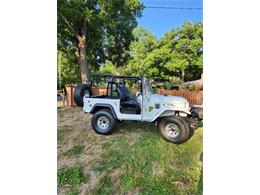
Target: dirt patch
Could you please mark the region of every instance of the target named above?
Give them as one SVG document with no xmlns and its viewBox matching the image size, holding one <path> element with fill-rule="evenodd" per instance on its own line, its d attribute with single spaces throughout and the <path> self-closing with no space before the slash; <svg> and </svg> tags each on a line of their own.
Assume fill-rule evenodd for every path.
<svg viewBox="0 0 260 195">
<path fill-rule="evenodd" d="M 85 114 L 82 110 L 82 108 L 74 107 L 72 108 L 68 107 L 64 107 L 57 110 L 58 120 L 58 137 L 61 132 L 63 141 L 58 142 L 58 170 L 63 168 L 76 166 L 77 165 L 83 165 L 85 173 L 89 174 L 90 178 L 88 184 L 83 184 L 79 186 L 79 191 L 83 194 L 88 194 L 89 190 L 93 189 L 97 184 L 99 180 L 103 175 L 103 173 L 100 173 L 93 170 L 92 166 L 96 163 L 102 160 L 102 155 L 106 146 L 103 145 L 108 142 L 112 144 L 114 139 L 121 137 L 123 134 L 127 140 L 130 140 L 129 143 L 130 146 L 134 145 L 140 136 L 138 129 L 129 131 L 124 127 L 128 126 L 132 126 L 137 124 L 136 123 L 126 122 L 121 123 L 123 124 L 118 124 L 117 128 L 113 134 L 109 136 L 100 135 L 95 133 L 91 126 L 91 114 Z M 77 144 L 84 146 L 82 153 L 78 156 L 67 156 L 63 154 Z M 120 169 L 111 171 L 111 177 L 114 182 L 118 183 L 119 181 Z M 58 194 L 63 194 L 68 188 L 68 186 L 59 187 Z"/>
</svg>

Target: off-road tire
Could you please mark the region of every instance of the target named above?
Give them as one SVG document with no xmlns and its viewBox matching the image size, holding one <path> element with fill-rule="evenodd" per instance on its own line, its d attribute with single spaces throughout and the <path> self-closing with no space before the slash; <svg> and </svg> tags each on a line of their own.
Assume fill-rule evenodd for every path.
<svg viewBox="0 0 260 195">
<path fill-rule="evenodd" d="M 193 134 L 191 130 L 190 126 L 187 121 L 183 118 L 179 116 L 173 116 L 176 118 L 179 120 L 180 120 L 180 121 L 184 126 L 187 132 L 186 139 L 185 141 L 189 139 Z"/>
<path fill-rule="evenodd" d="M 92 95 L 92 91 L 90 86 L 87 84 L 80 84 L 78 85 L 77 85 L 74 91 L 74 102 L 75 102 L 77 106 L 82 107 L 83 107 L 83 98 L 85 94 L 89 94 L 90 97 Z"/>
<path fill-rule="evenodd" d="M 170 117 L 165 117 L 160 120 L 159 126 L 160 132 L 162 135 L 166 140 L 175 144 L 180 144 L 184 142 L 188 139 L 189 135 L 189 130 L 181 118 L 177 116 L 172 116 Z M 178 134 L 174 137 L 169 136 L 169 134 L 167 134 L 167 130 L 166 128 L 168 124 L 172 124 L 177 126 L 178 130 Z"/>
<path fill-rule="evenodd" d="M 95 113 L 94 114 L 91 120 L 92 127 L 95 131 L 95 132 L 99 134 L 108 135 L 112 133 L 115 128 L 117 123 L 116 119 L 115 119 L 110 111 L 106 110 L 100 110 Z M 102 119 L 100 118 L 106 118 L 109 122 L 107 128 L 103 129 L 98 125 L 98 120 Z"/>
</svg>

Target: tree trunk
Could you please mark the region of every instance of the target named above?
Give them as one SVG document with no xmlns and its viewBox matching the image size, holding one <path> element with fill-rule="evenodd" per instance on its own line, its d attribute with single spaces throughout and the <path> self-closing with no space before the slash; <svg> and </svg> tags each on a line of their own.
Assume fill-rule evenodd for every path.
<svg viewBox="0 0 260 195">
<path fill-rule="evenodd" d="M 89 69 L 87 64 L 86 55 L 86 41 L 84 36 L 83 38 L 79 38 L 78 43 L 78 58 L 80 65 L 81 69 L 81 73 L 82 83 L 86 83 L 89 79 Z"/>
<path fill-rule="evenodd" d="M 184 82 L 185 74 L 185 70 L 182 70 L 182 82 Z"/>
<path fill-rule="evenodd" d="M 61 16 L 66 24 L 71 30 L 78 42 L 77 48 L 76 51 L 76 55 L 78 59 L 81 69 L 81 73 L 82 83 L 86 83 L 89 79 L 89 70 L 86 58 L 86 44 L 87 26 L 85 20 L 84 22 L 81 31 L 83 32 L 79 33 L 73 28 L 73 23 L 69 22 L 61 13 Z"/>
</svg>

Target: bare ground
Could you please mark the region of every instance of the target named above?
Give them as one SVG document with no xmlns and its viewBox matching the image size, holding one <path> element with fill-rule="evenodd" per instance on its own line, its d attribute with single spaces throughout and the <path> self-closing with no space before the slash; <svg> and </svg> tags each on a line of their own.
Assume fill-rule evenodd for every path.
<svg viewBox="0 0 260 195">
<path fill-rule="evenodd" d="M 97 184 L 98 180 L 102 175 L 102 173 L 98 173 L 92 170 L 91 166 L 96 162 L 101 160 L 102 148 L 102 144 L 108 141 L 124 134 L 130 142 L 129 145 L 133 145 L 140 136 L 139 131 L 133 131 L 126 133 L 119 128 L 124 124 L 119 124 L 117 130 L 113 134 L 113 136 L 106 136 L 95 133 L 91 126 L 91 118 L 90 114 L 85 114 L 82 110 L 82 108 L 75 107 L 71 108 L 66 107 L 62 107 L 57 110 L 58 122 L 57 120 L 58 125 L 58 165 L 57 163 L 58 170 L 76 165 L 84 165 L 84 171 L 90 175 L 89 183 L 80 185 L 81 194 L 88 194 L 88 191 L 94 188 Z M 68 157 L 62 154 L 68 150 L 74 146 L 80 144 L 85 146 L 82 154 L 78 157 Z M 120 170 L 114 170 L 111 175 L 113 182 L 116 182 L 118 175 L 119 177 Z M 58 194 L 64 194 L 68 187 L 64 186 L 58 188 Z M 136 125 L 136 123 L 129 122 L 130 126 Z M 59 140 L 59 137 L 63 138 Z"/>
</svg>

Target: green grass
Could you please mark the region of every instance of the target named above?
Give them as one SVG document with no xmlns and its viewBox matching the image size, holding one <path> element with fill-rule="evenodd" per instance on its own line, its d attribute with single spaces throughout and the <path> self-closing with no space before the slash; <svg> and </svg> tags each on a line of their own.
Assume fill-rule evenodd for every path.
<svg viewBox="0 0 260 195">
<path fill-rule="evenodd" d="M 101 160 L 103 161 L 99 161 L 99 162 L 92 165 L 92 169 L 97 172 L 100 172 L 101 173 L 110 169 L 111 167 L 110 162 L 105 160 Z"/>
<path fill-rule="evenodd" d="M 70 132 L 72 128 L 71 126 L 65 125 L 65 126 L 58 128 L 57 133 L 57 138 L 58 144 L 60 144 L 64 142 L 66 138 L 66 137 Z"/>
<path fill-rule="evenodd" d="M 132 190 L 133 188 L 137 183 L 137 178 L 133 175 L 126 173 L 121 175 L 121 180 L 122 188 L 126 189 L 127 190 Z"/>
<path fill-rule="evenodd" d="M 62 154 L 64 154 L 66 156 L 72 157 L 73 156 L 78 157 L 83 151 L 85 146 L 81 145 L 76 145 L 74 146 Z"/>
<path fill-rule="evenodd" d="M 79 193 L 78 189 L 74 187 L 69 188 L 66 192 L 65 195 L 78 195 Z"/>
<path fill-rule="evenodd" d="M 201 170 L 200 181 L 199 179 L 197 194 L 195 195 L 202 195 L 203 193 L 203 170 Z"/>
<path fill-rule="evenodd" d="M 108 149 L 111 145 L 112 147 L 112 143 L 110 142 L 106 142 L 102 144 L 102 149 Z"/>
<path fill-rule="evenodd" d="M 72 167 L 61 169 L 58 172 L 58 186 L 69 185 L 73 186 L 86 182 L 89 178 L 90 177 L 83 172 L 83 167 L 79 166 L 74 166 L 76 167 Z"/>
<path fill-rule="evenodd" d="M 201 195 L 203 191 L 202 170 L 202 154 L 203 124 L 200 122 L 192 137 L 187 142 L 177 145 L 165 141 L 160 134 L 158 128 L 150 123 L 137 123 L 125 122 L 118 125 L 118 130 L 111 135 L 106 137 L 96 134 L 88 129 L 83 133 L 91 137 L 84 143 L 81 139 L 73 139 L 70 135 L 72 129 L 76 131 L 79 130 L 73 126 L 65 126 L 58 129 L 58 143 L 62 143 L 58 149 L 62 151 L 60 156 L 61 162 L 68 161 L 71 166 L 64 169 L 58 170 L 58 188 L 66 194 L 73 195 L 80 194 L 83 186 L 93 179 L 97 181 L 93 187 L 84 190 L 88 194 L 145 194 L 149 195 L 188 194 Z M 65 150 L 67 141 L 73 142 L 74 146 Z M 96 178 L 90 178 L 90 176 L 83 171 L 88 170 L 95 172 L 90 174 Z M 84 155 L 90 156 L 90 158 L 77 158 Z"/>
<path fill-rule="evenodd" d="M 201 166 L 199 161 L 199 157 L 202 150 L 202 127 L 196 130 L 193 137 L 185 143 L 180 145 L 175 145 L 165 141 L 157 132 L 154 128 L 149 125 L 144 128 L 142 135 L 132 147 L 128 146 L 128 141 L 125 136 L 118 136 L 102 145 L 104 150 L 102 156 L 102 160 L 93 165 L 93 170 L 104 173 L 107 179 L 110 177 L 110 173 L 119 168 L 121 169 L 119 184 L 112 189 L 112 193 L 117 193 L 117 190 L 125 192 L 131 192 L 138 188 L 141 194 L 202 194 Z M 97 187 L 98 189 L 103 188 L 111 188 L 109 182 L 101 182 Z"/>
<path fill-rule="evenodd" d="M 99 182 L 97 186 L 92 190 L 91 190 L 90 194 L 111 195 L 114 189 L 113 190 L 114 186 L 113 183 L 111 181 L 110 177 L 109 177 L 105 175 L 106 176 L 101 177 L 99 180 Z"/>
</svg>

